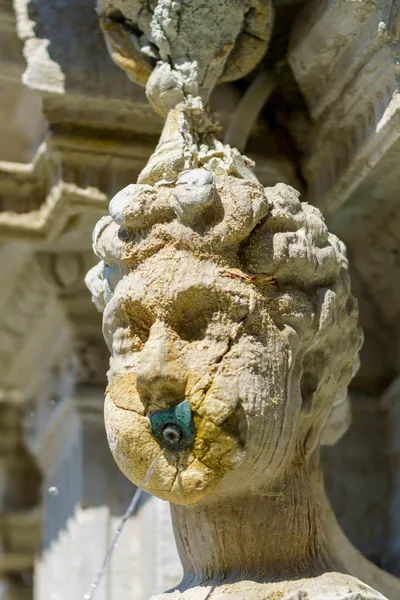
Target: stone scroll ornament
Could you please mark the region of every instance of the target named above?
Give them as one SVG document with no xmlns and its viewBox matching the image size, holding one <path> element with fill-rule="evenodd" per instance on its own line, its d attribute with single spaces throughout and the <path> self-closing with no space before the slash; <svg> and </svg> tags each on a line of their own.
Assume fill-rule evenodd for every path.
<svg viewBox="0 0 400 600">
<path fill-rule="evenodd" d="M 105 0 L 97 7 L 112 57 L 136 81 L 145 85 L 149 101 L 166 120 L 160 142 L 136 183 L 127 186 L 110 201 L 110 216 L 103 217 L 94 229 L 93 246 L 100 261 L 85 278 L 97 307 L 103 312 L 103 332 L 111 354 L 105 403 L 105 421 L 110 448 L 122 472 L 139 486 L 155 459 L 160 456 L 145 491 L 170 502 L 176 539 L 184 570 L 184 579 L 177 588 L 156 598 L 165 600 L 237 600 L 376 599 L 385 597 L 350 574 L 331 529 L 319 465 L 319 447 L 331 420 L 345 402 L 348 385 L 356 369 L 361 338 L 356 302 L 351 294 L 344 245 L 328 231 L 318 209 L 300 201 L 298 192 L 283 183 L 265 190 L 253 173 L 251 161 L 217 139 L 218 130 L 207 111 L 208 96 L 218 81 L 240 78 L 256 65 L 266 49 L 272 17 L 268 0 Z"/>
</svg>

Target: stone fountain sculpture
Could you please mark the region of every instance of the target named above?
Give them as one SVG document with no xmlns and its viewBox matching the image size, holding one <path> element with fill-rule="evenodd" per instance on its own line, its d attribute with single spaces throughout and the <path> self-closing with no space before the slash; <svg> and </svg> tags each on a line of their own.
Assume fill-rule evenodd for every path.
<svg viewBox="0 0 400 600">
<path fill-rule="evenodd" d="M 136 183 L 128 186 L 110 201 L 110 215 L 101 219 L 94 231 L 94 249 L 101 262 L 87 274 L 87 284 L 99 309 L 103 312 L 104 336 L 112 354 L 105 403 L 105 421 L 110 448 L 120 469 L 138 486 L 155 463 L 146 491 L 170 502 L 176 539 L 185 574 L 178 588 L 156 598 L 167 600 L 215 600 L 320 599 L 375 600 L 385 597 L 351 575 L 343 543 L 338 544 L 331 512 L 324 496 L 318 449 L 333 416 L 345 404 L 348 384 L 357 368 L 361 334 L 357 321 L 357 303 L 351 294 L 344 245 L 326 229 L 321 212 L 300 200 L 297 192 L 283 183 L 265 190 L 253 174 L 251 161 L 217 139 L 218 130 L 206 110 L 209 93 L 219 80 L 240 77 L 254 66 L 265 51 L 272 11 L 267 0 L 172 0 L 105 0 L 99 4 L 100 16 L 112 56 L 134 79 L 145 85 L 149 100 L 166 121 L 159 144 Z"/>
</svg>

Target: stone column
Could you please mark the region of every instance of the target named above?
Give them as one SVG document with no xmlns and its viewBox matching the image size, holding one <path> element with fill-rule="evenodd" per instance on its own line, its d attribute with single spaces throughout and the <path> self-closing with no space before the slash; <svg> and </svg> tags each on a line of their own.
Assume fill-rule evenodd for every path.
<svg viewBox="0 0 400 600">
<path fill-rule="evenodd" d="M 38 490 L 40 482 L 40 476 L 32 459 L 27 452 L 23 444 L 20 418 L 21 408 L 13 394 L 3 397 L 0 406 L 0 596 L 1 600 L 27 600 L 32 598 L 32 579 L 33 555 L 40 539 L 40 522 L 39 513 L 35 508 L 38 498 Z"/>
</svg>

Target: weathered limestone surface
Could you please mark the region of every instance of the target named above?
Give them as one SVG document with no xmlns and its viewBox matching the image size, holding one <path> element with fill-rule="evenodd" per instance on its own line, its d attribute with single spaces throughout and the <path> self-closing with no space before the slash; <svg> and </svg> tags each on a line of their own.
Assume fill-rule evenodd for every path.
<svg viewBox="0 0 400 600">
<path fill-rule="evenodd" d="M 186 573 L 179 593 L 192 593 L 197 581 L 206 581 L 222 595 L 229 592 L 254 597 L 293 590 L 293 584 L 269 585 L 286 563 L 286 577 L 306 575 L 319 570 L 346 570 L 326 530 L 323 535 L 327 546 L 316 549 L 314 559 L 307 552 L 308 543 L 319 546 L 317 533 L 301 529 L 301 499 L 295 513 L 299 523 L 295 532 L 280 515 L 276 497 L 284 504 L 289 522 L 291 494 L 319 497 L 319 477 L 315 470 L 315 444 L 333 405 L 317 406 L 333 394 L 342 402 L 353 370 L 344 369 L 341 382 L 319 384 L 314 352 L 322 354 L 332 332 L 335 291 L 325 289 L 320 296 L 321 337 L 307 357 L 314 316 L 308 315 L 305 295 L 293 291 L 300 267 L 312 286 L 338 276 L 342 261 L 340 247 L 332 236 L 324 247 L 321 236 L 327 236 L 316 211 L 303 204 L 303 212 L 294 191 L 284 187 L 262 193 L 252 180 L 228 178 L 217 161 L 215 171 L 203 169 L 203 180 L 191 170 L 192 185 L 171 193 L 170 188 L 143 186 L 131 186 L 112 201 L 110 209 L 115 221 L 104 219 L 93 234 L 97 254 L 107 262 L 91 272 L 88 281 L 98 305 L 105 305 L 104 328 L 112 356 L 106 408 L 106 421 L 110 446 L 121 469 L 140 486 L 150 464 L 161 450 L 149 432 L 152 411 L 164 410 L 187 397 L 198 433 L 193 448 L 181 455 L 164 450 L 147 489 L 177 505 L 173 512 L 178 544 Z M 296 447 L 302 446 L 292 420 L 302 422 L 306 432 L 317 409 L 320 421 L 308 439 L 310 455 L 305 448 L 304 467 L 316 489 L 293 488 L 291 469 L 301 481 L 302 461 L 296 462 Z M 302 236 L 285 233 L 290 223 L 297 223 L 311 234 L 313 224 L 322 248 L 314 250 L 320 269 L 307 271 L 305 255 L 296 250 L 306 244 L 312 256 L 312 243 Z M 340 578 L 325 583 L 325 578 L 300 582 L 312 598 L 329 591 L 341 592 Z M 297 382 L 285 385 L 299 393 L 298 401 L 284 393 L 284 378 L 296 376 L 295 356 L 302 363 Z M 245 197 L 251 189 L 253 197 L 253 220 L 246 223 Z M 231 545 L 228 540 L 237 538 L 234 515 L 240 511 L 241 542 Z M 259 253 L 268 239 L 277 256 L 265 256 L 265 265 Z M 354 316 L 347 302 L 348 315 L 339 335 L 341 342 Z M 216 199 L 223 203 L 224 221 L 217 223 Z M 201 216 L 205 197 L 210 207 L 208 226 Z M 285 333 L 280 342 L 270 325 L 274 320 Z M 360 341 L 355 330 L 348 351 L 355 352 Z M 316 528 L 324 525 L 324 516 L 312 510 Z M 168 201 L 179 220 L 168 222 Z M 291 369 L 277 357 L 289 351 Z M 123 239 L 117 240 L 118 224 L 127 231 Z M 218 245 L 220 228 L 225 232 L 221 250 Z M 272 276 L 277 285 L 268 292 L 268 280 Z M 197 220 L 193 220 L 190 206 L 197 206 Z M 338 360 L 348 361 L 342 345 Z M 152 223 L 156 209 L 162 223 Z M 257 543 L 253 536 L 267 526 Z M 265 224 L 251 235 L 257 221 Z M 317 389 L 325 389 L 326 396 L 319 397 Z M 223 585 L 222 571 L 231 585 Z M 259 376 L 252 372 L 252 364 L 260 370 Z M 136 227 L 142 232 L 135 243 Z M 208 531 L 204 539 L 195 532 Z M 294 297 L 287 297 L 289 283 Z M 271 215 L 263 221 L 269 205 Z M 240 243 L 243 251 L 235 260 Z M 363 592 L 354 581 L 354 591 Z M 284 540 L 290 540 L 291 548 L 285 547 Z M 239 223 L 231 220 L 236 211 Z M 304 498 L 306 513 L 311 508 Z M 151 224 L 144 229 L 142 219 Z M 183 226 L 186 217 L 191 225 Z"/>
<path fill-rule="evenodd" d="M 0 69 L 2 108 L 7 116 L 1 119 L 0 160 L 0 184 L 1 206 L 0 237 L 7 243 L 2 254 L 1 272 L 5 299 L 0 339 L 2 356 L 11 370 L 2 369 L 6 384 L 0 395 L 8 405 L 25 400 L 48 377 L 57 384 L 62 368 L 49 364 L 48 348 L 73 338 L 73 353 L 77 358 L 76 381 L 101 386 L 107 362 L 99 342 L 99 326 L 77 282 L 93 261 L 88 256 L 89 234 L 96 220 L 105 212 L 107 200 L 137 177 L 153 147 L 163 122 L 146 103 L 144 93 L 113 66 L 105 51 L 92 1 L 31 0 L 14 2 L 29 65 L 24 80 L 30 88 L 21 86 L 20 77 L 24 68 L 11 0 L 0 1 L 1 35 Z M 329 218 L 329 226 L 346 241 L 353 267 L 352 282 L 361 304 L 361 317 L 366 336 L 357 384 L 378 400 L 399 365 L 394 347 L 398 329 L 397 311 L 400 276 L 395 252 L 398 245 L 397 208 L 398 173 L 396 147 L 370 122 L 367 150 L 378 140 L 377 151 L 366 162 L 355 160 L 353 171 L 326 196 L 327 213 L 332 205 L 338 208 Z M 334 54 L 342 46 L 343 36 L 335 36 L 345 22 L 355 43 L 341 54 L 337 69 L 332 53 L 324 63 L 318 47 L 314 57 L 305 53 L 311 76 L 307 99 L 312 114 L 317 93 L 338 106 L 334 128 L 327 124 L 327 153 L 321 144 L 309 161 L 318 166 L 318 157 L 343 159 L 347 152 L 332 150 L 338 123 L 359 123 L 354 117 L 370 100 L 378 120 L 387 104 L 380 108 L 381 96 L 370 98 L 370 88 L 360 88 L 355 111 L 349 99 L 341 112 L 338 102 L 345 94 L 347 84 L 360 64 L 381 65 L 374 89 L 381 93 L 390 82 L 395 62 L 387 62 L 387 48 L 393 54 L 395 47 L 379 23 L 385 23 L 391 36 L 396 23 L 395 3 L 390 13 L 378 3 L 379 15 L 371 3 L 352 3 L 345 13 L 339 12 L 350 3 L 333 3 L 326 19 L 320 9 L 314 11 L 313 28 L 323 16 L 324 39 L 333 39 Z M 372 487 L 389 506 L 391 496 L 385 469 L 374 474 L 372 461 L 366 458 L 362 464 L 371 482 L 368 497 L 348 497 L 344 524 L 350 528 L 349 534 L 370 557 L 396 571 L 395 541 L 381 547 L 382 530 L 388 527 L 386 510 L 377 517 L 377 505 L 370 495 Z M 270 133 L 261 119 L 257 124 L 257 176 L 265 186 L 284 181 L 298 187 L 292 160 L 286 158 L 285 147 L 270 148 Z M 350 480 L 360 450 L 345 440 L 328 462 L 329 492 L 339 481 Z M 231 113 L 239 111 L 243 82 L 240 89 L 224 83 L 211 97 L 225 129 Z M 324 208 L 325 170 L 307 170 L 308 158 L 302 164 L 315 202 Z M 17 278 L 25 275 L 18 262 L 20 253 L 28 272 L 40 268 L 37 291 L 29 279 L 29 292 L 18 302 Z M 46 320 L 35 319 L 35 293 L 46 299 L 50 281 L 54 302 Z M 295 115 L 287 126 L 302 148 L 308 150 L 311 127 L 302 128 Z M 372 540 L 363 539 L 352 525 L 358 512 L 377 534 Z M 152 589 L 149 574 L 143 573 L 143 599 L 172 584 L 163 582 L 161 566 L 156 587 Z M 15 579 L 8 579 L 8 594 L 21 599 L 29 592 L 29 585 Z M 52 133 L 32 163 L 28 163 L 45 135 L 38 89 Z M 372 422 L 367 418 L 356 444 L 367 452 Z M 284 1 L 274 3 L 278 14 L 292 15 L 299 9 Z M 340 414 L 333 435 L 344 429 L 346 419 Z M 7 467 L 5 494 L 16 473 Z M 347 124 L 337 137 L 341 141 L 354 131 Z M 313 179 L 321 172 L 321 194 L 316 194 Z M 134 552 L 119 557 L 118 566 L 123 573 L 122 558 L 134 561 Z M 147 523 L 156 521 L 156 510 L 150 509 Z M 18 324 L 21 317 L 23 325 L 33 323 L 31 334 Z M 321 128 L 326 110 L 314 118 Z M 349 196 L 348 189 L 360 174 L 360 181 Z M 32 566 L 32 544 L 24 559 Z M 398 598 L 399 593 L 380 588 L 389 597 Z M 7 533 L 15 523 L 2 518 Z M 372 397 L 368 405 L 379 420 Z M 342 499 L 333 494 L 339 513 Z M 160 552 L 154 528 L 151 538 Z M 143 511 L 151 508 L 153 500 L 143 505 Z M 359 12 L 366 16 L 360 20 L 352 18 Z M 67 571 L 57 573 L 68 582 Z M 43 331 L 43 348 L 37 344 Z M 381 560 L 385 551 L 389 557 L 384 564 Z M 26 261 L 32 249 L 36 256 Z M 339 168 L 332 180 L 344 172 Z M 8 344 L 16 350 L 14 359 Z M 21 528 L 25 518 L 21 513 Z"/>
<path fill-rule="evenodd" d="M 179 54 L 168 53 L 159 59 L 145 86 L 149 99 L 167 119 L 159 145 L 135 184 L 127 187 L 111 200 L 110 215 L 99 222 L 93 235 L 94 249 L 101 262 L 86 277 L 98 309 L 104 310 L 103 330 L 111 355 L 105 414 L 109 444 L 120 469 L 139 486 L 151 474 L 147 490 L 173 503 L 174 528 L 185 573 L 181 585 L 164 597 L 260 598 L 289 595 L 308 598 L 348 597 L 375 598 L 383 597 L 346 573 L 365 570 L 361 558 L 357 563 L 325 506 L 317 453 L 321 438 L 331 441 L 339 431 L 337 412 L 346 400 L 348 384 L 357 367 L 357 352 L 361 339 L 356 323 L 357 308 L 349 289 L 344 248 L 327 230 L 318 211 L 300 202 L 294 190 L 282 185 L 264 191 L 252 174 L 250 161 L 215 140 L 215 131 L 203 107 L 209 93 L 196 84 L 192 95 L 179 94 Z M 125 32 L 135 27 L 147 36 L 134 3 L 118 13 L 118 22 Z M 392 593 L 396 584 L 375 571 L 376 581 Z M 160 39 L 150 36 L 157 53 L 169 37 L 163 29 Z M 180 48 L 179 37 L 185 39 L 185 25 L 174 31 L 174 46 Z M 178 406 L 189 412 L 191 425 L 178 416 Z M 157 7 L 149 18 L 152 25 L 157 22 Z M 192 46 L 185 51 L 190 64 Z M 130 75 L 141 81 L 133 68 Z M 173 15 L 164 8 L 166 20 Z"/>
<path fill-rule="evenodd" d="M 193 0 L 172 4 L 163 0 L 149 3 L 142 0 L 98 0 L 98 11 L 111 55 L 116 63 L 123 68 L 132 79 L 143 85 L 148 84 L 147 95 L 157 112 L 165 116 L 171 108 L 189 96 L 199 96 L 207 100 L 217 81 L 235 80 L 247 74 L 262 58 L 266 50 L 272 23 L 272 7 L 269 0 L 228 0 L 198 3 Z"/>
</svg>

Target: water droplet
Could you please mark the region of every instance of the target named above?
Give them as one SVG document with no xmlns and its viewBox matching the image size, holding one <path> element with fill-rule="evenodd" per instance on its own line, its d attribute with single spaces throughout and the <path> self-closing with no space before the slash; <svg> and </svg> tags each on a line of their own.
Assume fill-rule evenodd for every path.
<svg viewBox="0 0 400 600">
<path fill-rule="evenodd" d="M 90 587 L 89 591 L 83 596 L 84 600 L 91 600 L 91 599 L 93 596 L 95 589 L 96 591 L 97 585 L 95 582 L 93 582 Z"/>
<path fill-rule="evenodd" d="M 57 496 L 58 496 L 59 492 L 58 488 L 55 486 L 51 486 L 48 488 L 48 492 L 50 495 Z"/>
</svg>

